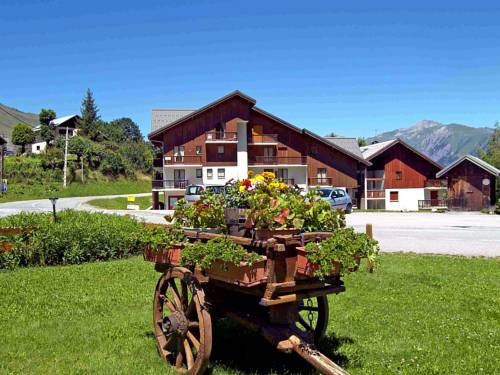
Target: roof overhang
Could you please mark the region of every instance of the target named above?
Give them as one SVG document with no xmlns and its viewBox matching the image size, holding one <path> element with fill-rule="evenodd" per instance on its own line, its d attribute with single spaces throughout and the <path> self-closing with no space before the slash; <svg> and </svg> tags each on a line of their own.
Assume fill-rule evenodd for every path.
<svg viewBox="0 0 500 375">
<path fill-rule="evenodd" d="M 453 169 L 466 160 L 472 163 L 486 171 L 495 176 L 500 176 L 500 170 L 499 170 L 493 166 L 486 162 L 470 155 L 465 155 L 438 172 L 436 175 L 437 179 L 441 177 L 451 170 Z"/>
</svg>

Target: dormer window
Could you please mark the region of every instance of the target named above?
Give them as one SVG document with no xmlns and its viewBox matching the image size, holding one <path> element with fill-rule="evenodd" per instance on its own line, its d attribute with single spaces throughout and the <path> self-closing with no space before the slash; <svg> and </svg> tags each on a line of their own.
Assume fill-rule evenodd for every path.
<svg viewBox="0 0 500 375">
<path fill-rule="evenodd" d="M 402 171 L 396 171 L 395 174 L 395 179 L 398 180 L 402 180 Z"/>
</svg>

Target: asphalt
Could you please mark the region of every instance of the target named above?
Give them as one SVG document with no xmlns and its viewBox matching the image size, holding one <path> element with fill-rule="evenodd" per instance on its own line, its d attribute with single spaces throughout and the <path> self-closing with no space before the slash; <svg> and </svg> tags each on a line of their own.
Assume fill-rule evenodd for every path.
<svg viewBox="0 0 500 375">
<path fill-rule="evenodd" d="M 408 213 L 370 212 L 355 212 L 347 216 L 347 224 L 359 231 L 364 231 L 367 223 L 372 223 L 374 236 L 380 243 L 383 252 L 409 252 L 454 255 L 496 257 L 500 256 L 500 215 L 490 215 L 479 213 L 420 213 L 412 212 Z M 104 210 L 86 204 L 91 199 L 118 197 L 127 195 L 108 196 L 88 197 L 60 198 L 56 205 L 57 210 L 68 209 L 95 211 L 125 215 L 130 215 L 147 222 L 158 223 L 165 223 L 164 216 L 172 211 L 154 211 Z M 53 209 L 49 199 L 37 200 L 12 202 L 0 204 L 0 216 L 12 215 L 22 211 L 35 212 L 48 212 Z M 133 194 L 139 196 L 149 194 Z"/>
</svg>

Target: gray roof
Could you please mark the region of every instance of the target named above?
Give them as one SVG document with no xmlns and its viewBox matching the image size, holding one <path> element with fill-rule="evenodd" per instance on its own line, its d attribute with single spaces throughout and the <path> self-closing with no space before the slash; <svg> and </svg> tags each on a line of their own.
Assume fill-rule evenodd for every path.
<svg viewBox="0 0 500 375">
<path fill-rule="evenodd" d="M 186 116 L 194 112 L 196 109 L 153 109 L 152 112 L 151 128 L 151 132 L 158 130 Z"/>
<path fill-rule="evenodd" d="M 72 114 L 74 115 L 63 116 L 65 117 L 60 117 L 50 121 L 50 125 L 59 126 L 64 123 L 74 118 L 79 117 L 77 114 Z"/>
<path fill-rule="evenodd" d="M 327 141 L 350 153 L 359 157 L 359 158 L 363 158 L 363 154 L 362 154 L 356 138 L 342 137 L 324 137 Z"/>
<path fill-rule="evenodd" d="M 439 178 L 460 164 L 464 161 L 467 160 L 483 169 L 496 176 L 500 176 L 500 170 L 488 163 L 481 159 L 471 155 L 465 155 L 459 159 L 449 165 L 437 173 L 435 177 Z"/>
<path fill-rule="evenodd" d="M 397 139 L 387 141 L 374 143 L 373 144 L 361 147 L 360 150 L 364 158 L 368 160 L 374 155 L 387 148 L 397 142 Z"/>
</svg>

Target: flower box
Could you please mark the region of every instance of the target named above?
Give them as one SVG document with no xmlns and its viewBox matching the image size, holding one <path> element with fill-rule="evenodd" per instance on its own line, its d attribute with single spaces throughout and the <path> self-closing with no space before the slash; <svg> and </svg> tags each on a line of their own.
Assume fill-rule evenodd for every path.
<svg viewBox="0 0 500 375">
<path fill-rule="evenodd" d="M 210 278 L 221 281 L 233 284 L 245 286 L 252 286 L 267 282 L 266 263 L 266 257 L 262 257 L 262 259 L 257 261 L 250 265 L 248 262 L 241 262 L 240 265 L 236 265 L 222 261 L 215 261 L 211 268 L 206 271 L 206 273 Z"/>
<path fill-rule="evenodd" d="M 184 246 L 180 244 L 172 247 L 168 249 L 155 250 L 148 246 L 144 252 L 144 260 L 162 264 L 180 265 L 181 251 Z"/>
<path fill-rule="evenodd" d="M 297 274 L 310 277 L 313 277 L 316 270 L 318 270 L 319 266 L 318 264 L 312 263 L 308 260 L 306 255 L 308 251 L 303 247 L 296 247 L 297 254 L 296 271 Z M 339 274 L 340 270 L 340 263 L 335 261 L 334 264 L 334 270 L 331 275 Z"/>
<path fill-rule="evenodd" d="M 300 229 L 291 228 L 293 229 L 255 229 L 254 232 L 254 239 L 257 240 L 262 241 L 266 241 L 272 238 L 277 235 L 296 235 L 300 233 Z"/>
</svg>

